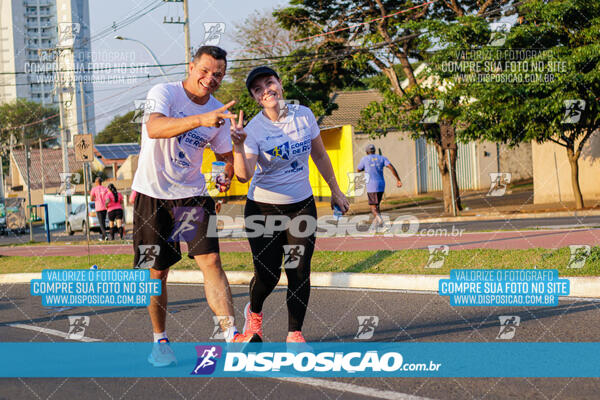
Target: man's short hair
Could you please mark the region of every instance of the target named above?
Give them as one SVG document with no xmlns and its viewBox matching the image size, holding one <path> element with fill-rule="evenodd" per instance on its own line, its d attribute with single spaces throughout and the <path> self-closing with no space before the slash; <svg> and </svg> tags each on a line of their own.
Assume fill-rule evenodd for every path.
<svg viewBox="0 0 600 400">
<path fill-rule="evenodd" d="M 206 45 L 199 47 L 194 56 L 192 61 L 195 62 L 199 60 L 203 54 L 209 55 L 217 60 L 223 60 L 225 63 L 225 67 L 227 64 L 226 58 L 227 52 L 223 49 L 219 47 Z"/>
</svg>

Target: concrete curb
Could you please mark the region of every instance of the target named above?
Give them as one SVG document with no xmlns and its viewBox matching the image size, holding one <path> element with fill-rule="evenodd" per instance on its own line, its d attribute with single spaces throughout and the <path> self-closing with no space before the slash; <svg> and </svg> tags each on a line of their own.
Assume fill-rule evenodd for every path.
<svg viewBox="0 0 600 400">
<path fill-rule="evenodd" d="M 311 277 L 311 285 L 317 287 L 353 288 L 374 289 L 387 289 L 437 292 L 439 279 L 449 279 L 448 275 L 411 275 L 389 274 L 350 273 L 312 272 Z M 579 297 L 600 298 L 600 277 L 570 277 L 570 297 Z M 174 270 L 169 273 L 169 283 L 204 283 L 203 274 L 199 271 L 180 271 Z M 15 274 L 0 274 L 0 284 L 7 284 L 28 283 L 33 279 L 41 279 L 41 273 L 19 273 Z M 253 272 L 239 271 L 226 271 L 227 276 L 230 284 L 248 285 L 253 275 Z M 278 285 L 287 285 L 287 279 L 283 273 Z"/>
</svg>

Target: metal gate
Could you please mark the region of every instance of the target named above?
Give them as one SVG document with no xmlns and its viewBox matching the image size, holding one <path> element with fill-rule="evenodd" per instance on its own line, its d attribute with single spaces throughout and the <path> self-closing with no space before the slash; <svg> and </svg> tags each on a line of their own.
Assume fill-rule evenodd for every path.
<svg viewBox="0 0 600 400">
<path fill-rule="evenodd" d="M 424 139 L 419 138 L 416 142 L 419 177 L 419 192 L 422 193 L 442 190 L 442 178 L 437 164 L 438 158 L 437 152 L 434 145 L 429 143 L 425 144 Z M 471 142 L 469 143 L 458 143 L 457 175 L 459 190 L 472 189 L 477 189 L 477 175 L 475 157 L 475 143 Z"/>
</svg>

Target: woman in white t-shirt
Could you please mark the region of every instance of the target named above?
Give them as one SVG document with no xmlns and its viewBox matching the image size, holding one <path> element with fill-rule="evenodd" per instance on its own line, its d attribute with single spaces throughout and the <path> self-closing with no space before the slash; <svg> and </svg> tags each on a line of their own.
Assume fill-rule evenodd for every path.
<svg viewBox="0 0 600 400">
<path fill-rule="evenodd" d="M 288 331 L 287 342 L 296 343 L 306 342 L 301 332 L 310 293 L 310 263 L 314 249 L 317 220 L 316 208 L 309 180 L 309 155 L 331 189 L 331 204 L 345 214 L 350 205 L 337 183 L 329 157 L 325 150 L 316 119 L 309 108 L 299 105 L 284 104 L 281 80 L 275 71 L 267 67 L 257 67 L 251 71 L 246 80 L 246 85 L 251 95 L 263 109 L 243 128 L 243 111 L 239 116 L 239 121 L 232 128 L 232 140 L 234 144 L 234 170 L 239 181 L 245 182 L 251 179 L 245 211 L 246 230 L 253 256 L 255 274 L 250 284 L 250 303 L 246 305 L 244 335 L 262 335 L 262 308 L 265 300 L 280 279 L 282 259 L 288 280 L 287 302 L 288 310 Z"/>
</svg>

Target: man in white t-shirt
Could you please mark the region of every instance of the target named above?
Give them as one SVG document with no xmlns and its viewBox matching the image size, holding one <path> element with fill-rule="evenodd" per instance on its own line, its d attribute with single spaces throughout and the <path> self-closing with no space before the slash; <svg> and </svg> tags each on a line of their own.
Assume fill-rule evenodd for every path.
<svg viewBox="0 0 600 400">
<path fill-rule="evenodd" d="M 224 191 L 228 189 L 233 172 L 232 163 L 232 148 L 229 129 L 231 114 L 226 111 L 235 101 L 223 105 L 211 95 L 219 88 L 226 71 L 226 51 L 214 46 L 201 46 L 189 66 L 189 76 L 185 81 L 160 84 L 153 87 L 147 95 L 145 121 L 142 126 L 142 142 L 138 165 L 132 188 L 137 194 L 134 205 L 134 268 L 150 268 L 151 278 L 162 280 L 162 295 L 152 297 L 149 309 L 156 345 L 148 360 L 155 366 L 166 366 L 176 361 L 169 346 L 165 328 L 167 300 L 167 289 L 166 282 L 169 268 L 181 259 L 180 242 L 187 241 L 189 257 L 194 259 L 204 274 L 207 303 L 219 318 L 227 341 L 236 341 L 237 332 L 233 323 L 233 308 L 229 284 L 221 266 L 218 238 L 207 236 L 209 223 L 215 223 L 215 203 L 207 193 L 206 184 L 201 168 L 204 149 L 209 143 L 217 159 L 226 162 L 225 178 L 218 189 Z"/>
</svg>

